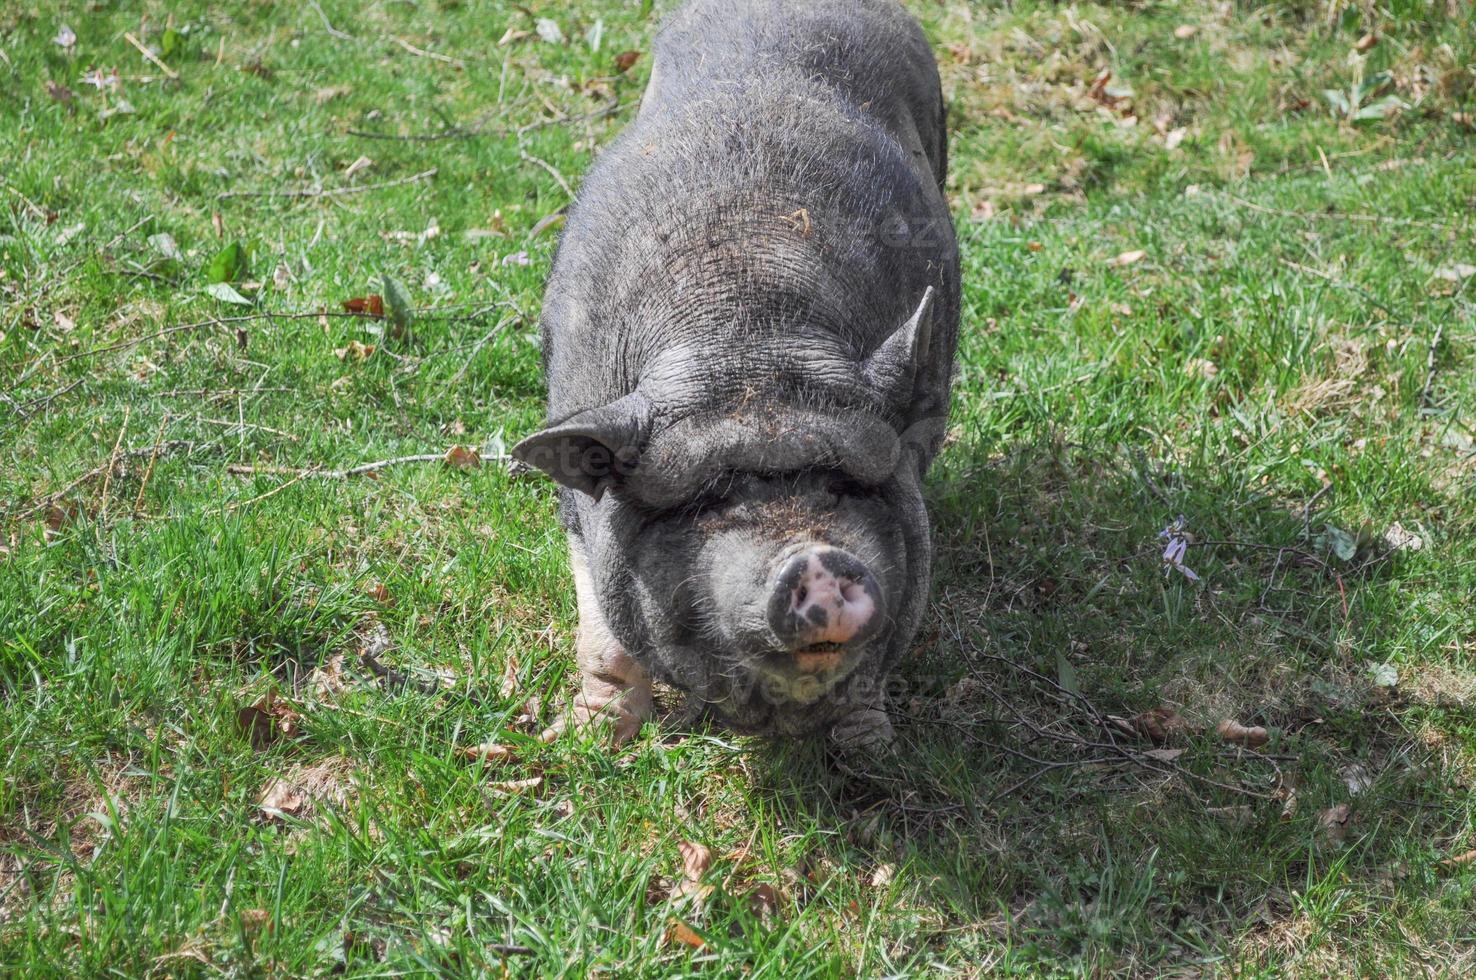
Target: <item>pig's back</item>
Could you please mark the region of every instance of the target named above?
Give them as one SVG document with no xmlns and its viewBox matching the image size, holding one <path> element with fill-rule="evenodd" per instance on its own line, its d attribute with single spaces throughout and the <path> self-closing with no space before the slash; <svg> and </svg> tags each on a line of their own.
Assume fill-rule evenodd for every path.
<svg viewBox="0 0 1476 980">
<path fill-rule="evenodd" d="M 946 173 L 946 135 L 939 77 L 928 41 L 913 17 L 895 0 L 692 0 L 669 17 L 655 46 L 652 76 L 640 107 L 643 118 L 745 86 L 758 78 L 781 79 L 787 76 L 828 86 L 852 105 L 876 118 L 910 151 L 918 151 L 940 186 Z"/>
<path fill-rule="evenodd" d="M 641 383 L 660 387 L 671 415 L 722 403 L 771 380 L 815 403 L 840 404 L 870 396 L 849 390 L 844 368 L 872 351 L 910 315 L 929 285 L 938 289 L 930 357 L 938 363 L 935 403 L 945 404 L 959 309 L 957 246 L 940 184 L 945 170 L 941 96 L 930 49 L 915 22 L 892 0 L 780 4 L 775 0 L 697 0 L 674 15 L 657 46 L 654 76 L 639 118 L 595 160 L 570 212 L 545 298 L 543 325 L 551 420 L 620 398 Z M 787 381 L 797 352 L 831 365 L 805 378 Z"/>
</svg>

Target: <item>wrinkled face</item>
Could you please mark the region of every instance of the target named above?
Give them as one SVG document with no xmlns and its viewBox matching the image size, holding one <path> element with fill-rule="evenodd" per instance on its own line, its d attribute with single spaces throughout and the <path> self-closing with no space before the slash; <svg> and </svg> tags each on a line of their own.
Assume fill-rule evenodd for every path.
<svg viewBox="0 0 1476 980">
<path fill-rule="evenodd" d="M 812 703 L 862 666 L 881 657 L 894 635 L 894 621 L 909 575 L 899 519 L 880 488 L 863 484 L 835 470 L 809 470 L 782 474 L 729 473 L 680 507 L 646 513 L 631 556 L 637 610 L 654 648 L 644 652 L 658 672 L 709 701 L 744 700 L 753 689 L 772 703 Z"/>
</svg>

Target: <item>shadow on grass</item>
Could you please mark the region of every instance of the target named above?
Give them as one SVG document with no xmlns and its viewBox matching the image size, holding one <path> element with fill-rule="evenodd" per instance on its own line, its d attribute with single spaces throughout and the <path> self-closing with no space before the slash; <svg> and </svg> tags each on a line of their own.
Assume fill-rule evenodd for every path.
<svg viewBox="0 0 1476 980">
<path fill-rule="evenodd" d="M 1389 574 L 1395 558 L 1381 544 L 1340 562 L 1304 505 L 1245 493 L 1212 467 L 1155 473 L 1124 453 L 1092 452 L 1043 441 L 997 459 L 952 455 L 935 475 L 931 496 L 937 548 L 933 608 L 909 660 L 902 665 L 892 707 L 902 746 L 896 758 L 866 762 L 864 774 L 830 760 L 814 745 L 776 745 L 755 759 L 759 785 L 796 822 L 837 827 L 835 860 L 844 865 L 907 864 L 919 898 L 937 912 L 933 934 L 915 936 L 914 953 L 927 953 L 933 940 L 987 942 L 980 955 L 999 955 L 1001 938 L 1020 955 L 1099 970 L 1163 961 L 1254 957 L 1318 910 L 1311 896 L 1330 882 L 1368 902 L 1424 895 L 1436 885 L 1407 859 L 1457 822 L 1462 804 L 1448 791 L 1431 755 L 1403 725 L 1415 707 L 1372 681 L 1365 652 L 1377 631 L 1402 623 Z M 1193 538 L 1184 561 L 1200 582 L 1163 567 L 1158 532 L 1182 512 Z M 1221 738 L 1216 727 L 1226 719 L 1266 730 L 1270 741 L 1255 752 Z"/>
</svg>

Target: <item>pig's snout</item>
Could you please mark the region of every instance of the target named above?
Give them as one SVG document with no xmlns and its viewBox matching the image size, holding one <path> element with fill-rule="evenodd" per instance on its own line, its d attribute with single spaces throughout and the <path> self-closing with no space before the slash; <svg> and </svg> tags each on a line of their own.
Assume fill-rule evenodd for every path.
<svg viewBox="0 0 1476 980">
<path fill-rule="evenodd" d="M 770 625 L 781 644 L 795 656 L 797 665 L 806 672 L 833 668 L 840 663 L 845 648 L 858 646 L 875 634 L 885 615 L 882 595 L 873 574 L 859 559 L 842 549 L 826 546 L 809 546 L 787 558 L 779 568 L 769 606 Z"/>
</svg>

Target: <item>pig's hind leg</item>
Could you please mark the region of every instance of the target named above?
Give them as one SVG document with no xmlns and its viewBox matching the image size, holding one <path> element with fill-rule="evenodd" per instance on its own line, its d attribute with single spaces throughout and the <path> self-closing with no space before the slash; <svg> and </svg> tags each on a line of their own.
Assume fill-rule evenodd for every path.
<svg viewBox="0 0 1476 980">
<path fill-rule="evenodd" d="M 578 727 L 607 723 L 612 725 L 615 744 L 619 745 L 635 736 L 646 718 L 651 715 L 653 706 L 651 678 L 647 671 L 634 661 L 611 632 L 599 607 L 582 541 L 572 533 L 569 537 L 571 565 L 575 582 L 579 620 L 576 639 L 576 659 L 581 675 L 581 689 L 567 715 L 544 733 L 544 741 L 552 741 L 571 723 Z"/>
</svg>

